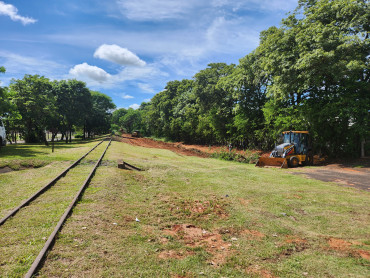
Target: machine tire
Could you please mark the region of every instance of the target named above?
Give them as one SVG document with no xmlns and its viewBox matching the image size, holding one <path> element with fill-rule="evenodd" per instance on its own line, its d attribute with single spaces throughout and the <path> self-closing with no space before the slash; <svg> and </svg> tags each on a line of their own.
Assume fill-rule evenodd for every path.
<svg viewBox="0 0 370 278">
<path fill-rule="evenodd" d="M 312 152 L 309 152 L 306 156 L 306 160 L 304 161 L 302 161 L 302 165 L 307 166 L 312 166 L 313 164 L 313 157 Z"/>
<path fill-rule="evenodd" d="M 307 165 L 312 166 L 314 165 L 313 155 L 314 154 L 310 151 L 307 156 Z"/>
<path fill-rule="evenodd" d="M 292 168 L 298 167 L 299 163 L 299 159 L 296 157 L 294 156 L 290 158 L 289 161 L 289 166 Z"/>
</svg>

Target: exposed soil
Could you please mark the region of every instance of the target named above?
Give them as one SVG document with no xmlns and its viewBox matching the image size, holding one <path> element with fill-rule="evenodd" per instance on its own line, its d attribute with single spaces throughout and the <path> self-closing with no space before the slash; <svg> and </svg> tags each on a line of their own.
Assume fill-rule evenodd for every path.
<svg viewBox="0 0 370 278">
<path fill-rule="evenodd" d="M 308 178 L 311 178 L 327 182 L 334 182 L 342 186 L 353 187 L 364 190 L 370 191 L 370 169 L 369 165 L 370 161 L 370 158 L 366 158 L 362 159 L 359 159 L 355 161 L 351 161 L 347 163 L 333 163 L 321 166 L 307 168 L 301 167 L 294 169 L 289 169 L 293 174 L 300 175 L 304 175 Z M 362 167 L 358 167 L 359 164 Z"/>
<path fill-rule="evenodd" d="M 191 156 L 204 157 L 209 157 L 209 154 L 201 151 L 201 150 L 193 148 L 186 148 L 181 144 L 183 143 L 173 143 L 158 141 L 148 138 L 144 138 L 132 137 L 131 135 L 127 134 L 123 134 L 121 137 L 115 136 L 115 140 L 126 143 L 131 145 L 152 148 L 166 149 L 172 151 L 181 155 Z"/>
<path fill-rule="evenodd" d="M 192 201 L 187 200 L 179 199 L 174 202 L 169 202 L 169 210 L 174 214 L 182 214 L 181 218 L 182 217 L 196 218 L 203 217 L 207 218 L 213 215 L 222 218 L 227 218 L 228 214 L 226 210 L 227 203 L 224 200 L 213 197 L 210 201 L 202 201 L 198 200 Z"/>
<path fill-rule="evenodd" d="M 351 242 L 336 238 L 328 238 L 327 241 L 329 248 L 337 251 L 340 253 L 347 255 L 351 255 L 356 257 L 360 257 L 369 261 L 370 261 L 370 252 L 365 250 L 358 249 L 352 248 L 352 245 L 364 245 L 359 242 Z"/>
<path fill-rule="evenodd" d="M 190 224 L 178 224 L 173 226 L 169 229 L 163 230 L 163 233 L 168 236 L 171 236 L 178 240 L 182 242 L 187 246 L 193 248 L 199 247 L 203 247 L 213 256 L 209 262 L 212 266 L 218 266 L 225 263 L 227 257 L 233 252 L 230 248 L 232 244 L 223 240 L 221 235 L 218 231 L 210 232 Z M 161 252 L 159 256 L 163 258 L 167 258 L 164 254 L 172 254 L 171 258 L 182 258 L 186 256 L 194 254 L 193 252 L 188 252 L 182 256 L 172 250 Z M 161 242 L 166 244 L 167 240 L 161 241 Z"/>
<path fill-rule="evenodd" d="M 33 168 L 39 168 L 44 166 L 42 165 L 43 166 L 36 165 L 38 166 L 31 165 L 27 165 L 25 166 L 20 166 L 14 169 L 8 166 L 7 166 L 0 168 L 0 174 L 6 173 L 14 171 L 18 171 L 25 170 Z"/>
<path fill-rule="evenodd" d="M 0 174 L 5 173 L 9 173 L 7 172 L 15 171 L 13 169 L 7 166 L 6 166 L 2 168 L 0 168 Z"/>
<path fill-rule="evenodd" d="M 246 272 L 252 274 L 257 275 L 264 278 L 272 278 L 276 277 L 270 271 L 263 269 L 259 268 L 261 267 L 257 265 L 255 265 L 247 268 Z"/>
<path fill-rule="evenodd" d="M 228 152 L 228 148 L 225 146 L 217 146 L 211 145 L 207 146 L 201 145 L 190 145 L 179 142 L 174 143 L 158 141 L 148 138 L 141 138 L 133 137 L 129 134 L 122 134 L 122 137 L 115 136 L 115 140 L 119 141 L 133 145 L 138 146 L 153 148 L 167 149 L 181 155 L 193 156 L 202 157 L 210 157 L 213 153 Z M 245 155 L 245 151 L 234 148 L 233 147 L 232 151 L 241 155 Z M 252 151 L 260 154 L 260 151 Z"/>
<path fill-rule="evenodd" d="M 252 230 L 244 230 L 241 232 L 241 236 L 242 235 L 248 236 L 246 237 L 251 240 L 256 240 L 258 241 L 265 237 L 266 236 L 262 233 L 258 231 Z"/>
</svg>

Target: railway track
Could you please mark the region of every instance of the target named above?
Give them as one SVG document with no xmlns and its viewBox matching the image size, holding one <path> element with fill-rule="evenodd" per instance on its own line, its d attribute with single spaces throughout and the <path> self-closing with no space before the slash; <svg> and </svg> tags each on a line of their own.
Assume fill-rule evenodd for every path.
<svg viewBox="0 0 370 278">
<path fill-rule="evenodd" d="M 32 245 L 33 242 L 37 241 L 36 245 L 40 245 L 40 240 L 30 240 L 31 237 L 39 237 L 50 232 L 52 227 L 51 222 L 54 226 L 59 217 L 59 220 L 52 232 L 46 237 L 42 237 L 42 240 L 46 242 L 24 277 L 32 277 L 37 271 L 41 265 L 48 250 L 50 250 L 57 235 L 76 204 L 83 194 L 106 152 L 111 143 L 112 139 L 105 146 L 106 139 L 100 142 L 38 191 L 23 202 L 0 220 L 0 238 L 10 238 L 7 246 L 0 240 L 0 252 L 12 254 L 12 246 L 18 250 L 15 250 L 15 260 L 27 257 L 27 265 L 29 265 L 30 259 L 35 257 L 36 253 L 35 248 L 23 248 L 22 243 L 29 241 L 28 245 Z M 93 167 L 89 166 L 94 159 L 86 159 L 93 158 L 98 152 L 102 154 L 96 161 Z M 43 221 L 42 218 L 43 214 L 49 216 L 47 220 Z M 18 249 L 33 249 L 26 253 Z M 81 177 L 86 179 L 81 183 Z M 51 221 L 49 214 L 54 217 Z M 63 216 L 60 212 L 64 210 Z M 23 229 L 26 232 L 22 234 Z"/>
</svg>

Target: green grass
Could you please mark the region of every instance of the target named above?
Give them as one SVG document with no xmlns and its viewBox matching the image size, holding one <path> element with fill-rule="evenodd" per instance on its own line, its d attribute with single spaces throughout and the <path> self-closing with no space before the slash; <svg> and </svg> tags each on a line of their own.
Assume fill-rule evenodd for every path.
<svg viewBox="0 0 370 278">
<path fill-rule="evenodd" d="M 149 149 L 113 142 L 84 196 L 65 225 L 39 274 L 40 277 L 258 277 L 268 274 L 281 277 L 369 277 L 369 262 L 358 255 L 358 250 L 369 252 L 369 192 L 303 178 L 280 169 L 261 169 L 250 165 L 213 159 L 181 156 L 167 150 Z M 0 262 L 0 274 L 5 268 L 10 277 L 22 276 L 29 265 L 44 233 L 36 237 L 16 227 L 9 231 L 0 226 L 0 251 L 2 255 Z M 189 224 L 219 236 L 218 242 L 232 245 L 225 251 L 216 251 L 204 242 L 192 246 L 184 233 L 170 234 L 165 232 L 177 224 Z M 30 223 L 40 223 L 36 212 L 43 209 L 41 215 L 53 220 L 52 215 L 58 215 L 61 209 L 50 210 L 45 201 L 43 206 L 33 208 L 28 216 Z M 35 184 L 39 182 L 38 178 L 46 167 L 51 168 L 46 171 L 51 177 L 60 163 L 68 163 L 61 160 L 42 168 L 20 171 L 32 176 Z M 12 173 L 0 174 L 0 181 L 5 177 L 15 185 L 26 189 L 32 186 Z M 141 172 L 128 171 L 116 168 L 116 160 L 121 159 L 145 170 Z M 353 244 L 341 250 L 329 247 L 329 238 L 340 239 Z M 77 179 L 87 168 L 90 163 L 85 163 L 73 173 Z M 4 256 L 14 250 L 19 250 L 28 246 L 22 255 Z M 220 254 L 225 258 L 218 266 L 209 264 Z M 178 254 L 177 258 L 160 258 L 165 253 Z M 47 196 L 53 199 L 59 194 L 56 189 Z M 12 231 L 22 237 L 15 243 Z M 60 196 L 69 195 L 63 189 Z M 49 232 L 47 225 L 42 231 Z M 201 205 L 205 210 L 196 210 Z M 141 222 L 135 221 L 136 216 Z"/>
<path fill-rule="evenodd" d="M 55 143 L 53 154 L 52 149 L 51 142 L 48 147 L 43 144 L 10 144 L 5 147 L 0 148 L 0 168 L 9 167 L 14 170 L 18 170 L 26 168 L 37 168 L 42 167 L 55 161 L 69 161 L 78 159 L 82 154 L 90 149 L 101 140 L 102 136 L 97 138 L 89 140 L 79 140 L 77 139 L 67 144 L 61 141 Z"/>
</svg>

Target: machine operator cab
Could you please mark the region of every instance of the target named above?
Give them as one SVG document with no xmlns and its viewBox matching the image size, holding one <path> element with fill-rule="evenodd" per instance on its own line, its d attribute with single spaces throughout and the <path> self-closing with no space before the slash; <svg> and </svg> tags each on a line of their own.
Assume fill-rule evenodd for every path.
<svg viewBox="0 0 370 278">
<path fill-rule="evenodd" d="M 282 133 L 283 139 L 283 143 L 295 144 L 294 145 L 296 154 L 302 154 L 306 155 L 308 153 L 309 149 L 309 135 L 308 131 L 293 131 L 295 132 L 290 131 L 286 131 Z"/>
</svg>

